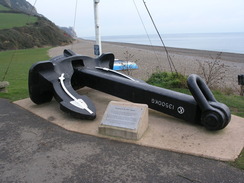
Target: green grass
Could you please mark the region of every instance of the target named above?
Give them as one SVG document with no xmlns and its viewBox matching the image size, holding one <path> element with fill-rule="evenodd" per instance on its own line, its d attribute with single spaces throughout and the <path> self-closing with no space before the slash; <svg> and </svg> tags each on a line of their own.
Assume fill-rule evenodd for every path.
<svg viewBox="0 0 244 183">
<path fill-rule="evenodd" d="M 0 29 L 9 29 L 15 27 L 22 27 L 28 24 L 29 23 L 33 23 L 37 21 L 38 19 L 37 17 L 31 16 L 25 14 L 13 13 L 0 13 Z"/>
<path fill-rule="evenodd" d="M 10 62 L 13 61 L 10 65 L 9 70 L 5 78 L 5 81 L 8 81 L 10 84 L 7 89 L 8 89 L 8 93 L 0 93 L 0 98 L 5 98 L 9 99 L 12 101 L 14 101 L 29 97 L 28 96 L 28 75 L 29 69 L 33 63 L 38 62 L 36 61 L 48 60 L 49 58 L 47 52 L 49 48 L 39 48 L 37 49 L 16 50 L 0 52 L 0 81 L 3 81 L 2 80 Z"/>
<path fill-rule="evenodd" d="M 0 11 L 9 11 L 10 9 L 2 5 L 0 5 Z"/>
<path fill-rule="evenodd" d="M 240 155 L 235 161 L 230 163 L 231 165 L 237 167 L 235 168 L 243 169 L 244 171 L 244 149 L 243 149 Z"/>
<path fill-rule="evenodd" d="M 227 105 L 230 109 L 232 114 L 239 116 L 244 118 L 244 98 L 243 96 L 231 95 L 226 95 L 218 91 L 214 91 L 213 93 L 217 101 L 218 101 Z"/>
</svg>

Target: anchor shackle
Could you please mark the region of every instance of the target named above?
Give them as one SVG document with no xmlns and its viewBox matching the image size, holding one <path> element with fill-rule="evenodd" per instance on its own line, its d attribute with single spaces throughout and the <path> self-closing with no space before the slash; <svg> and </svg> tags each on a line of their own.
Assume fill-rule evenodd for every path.
<svg viewBox="0 0 244 183">
<path fill-rule="evenodd" d="M 189 88 L 189 89 L 201 110 L 201 124 L 205 126 L 207 129 L 212 130 L 218 130 L 222 129 L 226 127 L 230 121 L 231 117 L 230 111 L 228 107 L 225 104 L 217 102 L 217 101 L 211 91 L 206 84 L 203 79 L 198 76 L 198 75 L 193 74 L 188 77 L 187 83 Z"/>
</svg>

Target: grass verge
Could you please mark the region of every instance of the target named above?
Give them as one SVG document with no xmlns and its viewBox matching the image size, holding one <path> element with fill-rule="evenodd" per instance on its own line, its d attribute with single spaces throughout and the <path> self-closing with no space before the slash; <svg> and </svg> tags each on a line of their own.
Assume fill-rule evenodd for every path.
<svg viewBox="0 0 244 183">
<path fill-rule="evenodd" d="M 26 23 L 33 23 L 37 21 L 38 19 L 37 17 L 31 16 L 25 14 L 15 13 L 0 13 L 0 20 L 1 24 L 0 25 L 0 29 L 9 29 L 15 27 L 22 27 L 26 25 L 28 24 Z"/>
<path fill-rule="evenodd" d="M 240 155 L 235 161 L 230 163 L 231 165 L 237 168 L 242 169 L 244 170 L 244 149 L 243 149 Z"/>
<path fill-rule="evenodd" d="M 9 11 L 10 9 L 0 4 L 0 11 Z"/>
<path fill-rule="evenodd" d="M 9 82 L 10 84 L 7 89 L 9 91 L 6 93 L 0 93 L 0 98 L 6 98 L 11 100 L 12 101 L 20 100 L 21 99 L 26 98 L 29 96 L 28 91 L 28 75 L 29 69 L 34 62 L 50 59 L 47 53 L 50 48 L 39 48 L 37 49 L 33 49 L 17 50 L 0 52 L 0 80 L 1 82 L 9 66 L 9 69 L 4 80 Z"/>
</svg>

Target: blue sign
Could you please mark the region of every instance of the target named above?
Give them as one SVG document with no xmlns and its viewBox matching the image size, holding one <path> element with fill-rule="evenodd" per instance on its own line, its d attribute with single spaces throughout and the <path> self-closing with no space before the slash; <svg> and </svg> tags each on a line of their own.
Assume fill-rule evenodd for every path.
<svg viewBox="0 0 244 183">
<path fill-rule="evenodd" d="M 94 55 L 100 56 L 98 55 L 100 55 L 99 46 L 100 45 L 94 45 Z"/>
</svg>

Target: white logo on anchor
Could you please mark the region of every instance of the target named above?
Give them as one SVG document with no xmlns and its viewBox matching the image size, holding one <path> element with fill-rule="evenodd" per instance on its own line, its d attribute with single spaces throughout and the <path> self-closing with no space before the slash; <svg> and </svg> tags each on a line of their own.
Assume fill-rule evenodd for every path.
<svg viewBox="0 0 244 183">
<path fill-rule="evenodd" d="M 63 72 L 59 78 L 61 85 L 63 89 L 68 96 L 74 100 L 69 102 L 71 103 L 71 104 L 81 109 L 84 109 L 91 114 L 93 114 L 93 113 L 88 107 L 86 103 L 81 99 L 76 99 L 67 89 L 64 84 L 65 76 L 64 78 L 64 74 Z"/>
<path fill-rule="evenodd" d="M 183 114 L 185 111 L 185 109 L 181 106 L 177 108 L 177 110 L 179 114 Z"/>
</svg>

